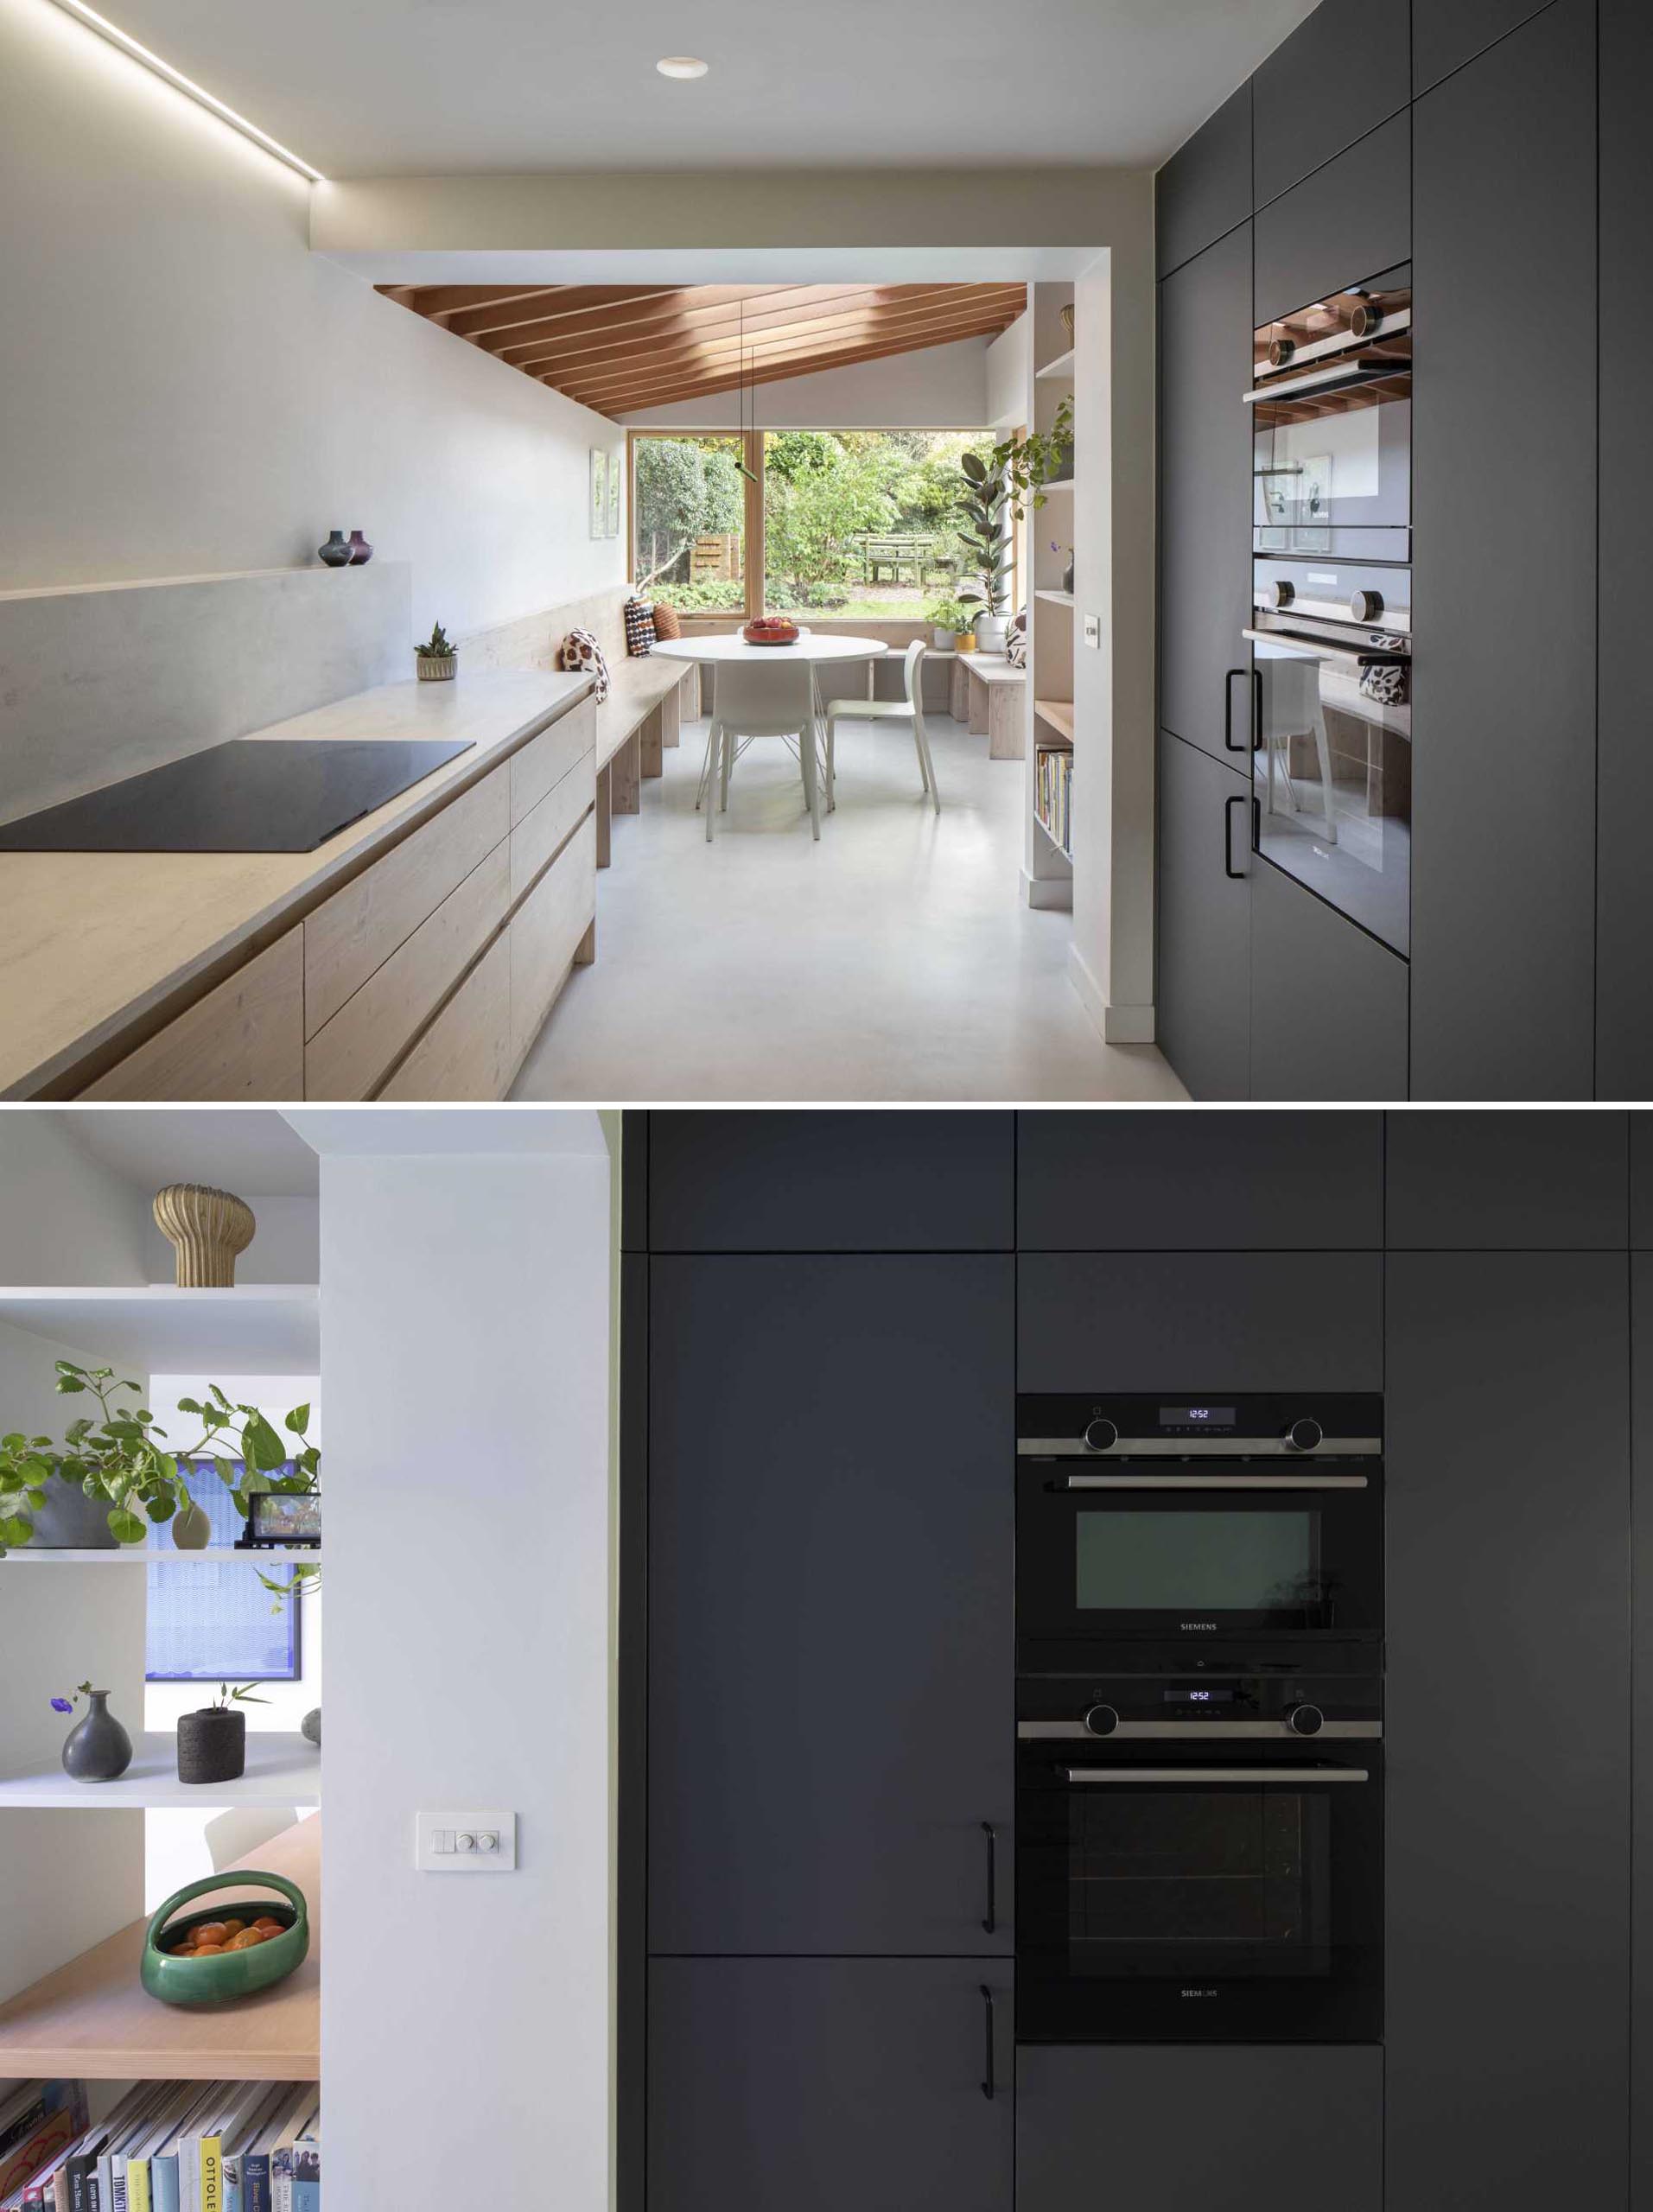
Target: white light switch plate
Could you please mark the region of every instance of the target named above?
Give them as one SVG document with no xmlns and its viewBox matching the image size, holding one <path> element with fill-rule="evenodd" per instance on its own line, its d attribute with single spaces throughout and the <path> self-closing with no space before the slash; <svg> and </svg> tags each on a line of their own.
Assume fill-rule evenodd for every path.
<svg viewBox="0 0 1653 2212">
<path fill-rule="evenodd" d="M 1093 613 L 1087 613 L 1083 618 L 1083 637 L 1084 645 L 1092 649 L 1099 650 L 1100 639 L 1100 617 Z"/>
<path fill-rule="evenodd" d="M 482 1872 L 514 1871 L 516 1865 L 516 1816 L 513 1811 L 475 1808 L 416 1813 L 416 1866 L 419 1871 Z"/>
</svg>

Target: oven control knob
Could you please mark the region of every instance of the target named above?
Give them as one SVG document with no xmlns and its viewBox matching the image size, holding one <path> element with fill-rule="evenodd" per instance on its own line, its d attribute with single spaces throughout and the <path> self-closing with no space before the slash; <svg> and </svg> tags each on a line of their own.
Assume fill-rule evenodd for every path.
<svg viewBox="0 0 1653 2212">
<path fill-rule="evenodd" d="M 1307 1452 L 1314 1450 L 1322 1440 L 1324 1433 L 1321 1425 L 1313 1418 L 1303 1418 L 1293 1422 L 1287 1432 L 1287 1440 L 1293 1447 L 1298 1451 Z"/>
<path fill-rule="evenodd" d="M 1289 1725 L 1293 1732 L 1301 1736 L 1314 1736 L 1323 1727 L 1325 1717 L 1321 1709 L 1313 1705 L 1306 1703 L 1294 1707 L 1289 1716 Z"/>
<path fill-rule="evenodd" d="M 1287 608 L 1293 604 L 1295 595 L 1295 586 L 1288 580 L 1279 580 L 1269 582 L 1264 588 L 1264 603 L 1270 611 L 1280 611 Z"/>
<path fill-rule="evenodd" d="M 1084 1441 L 1089 1449 L 1100 1452 L 1111 1448 L 1118 1440 L 1118 1432 L 1116 1425 L 1107 1418 L 1099 1418 L 1090 1422 L 1084 1433 Z"/>
<path fill-rule="evenodd" d="M 1357 621 L 1364 623 L 1376 620 L 1383 613 L 1385 602 L 1382 592 L 1373 589 L 1358 589 L 1351 594 L 1349 603 L 1351 615 Z"/>
<path fill-rule="evenodd" d="M 1294 341 L 1290 337 L 1278 336 L 1271 340 L 1268 348 L 1268 359 L 1271 365 L 1277 368 L 1286 365 L 1293 358 L 1296 349 Z"/>
<path fill-rule="evenodd" d="M 1089 1709 L 1084 1716 L 1084 1726 L 1092 1736 L 1103 1737 L 1112 1734 L 1119 1725 L 1119 1716 L 1116 1709 L 1108 1705 L 1097 1705 Z"/>
</svg>

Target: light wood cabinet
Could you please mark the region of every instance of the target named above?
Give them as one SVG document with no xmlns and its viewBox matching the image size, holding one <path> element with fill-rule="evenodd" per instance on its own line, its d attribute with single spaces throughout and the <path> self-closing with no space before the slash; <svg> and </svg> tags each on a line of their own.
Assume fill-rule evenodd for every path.
<svg viewBox="0 0 1653 2212">
<path fill-rule="evenodd" d="M 378 1094 L 385 1100 L 409 1102 L 493 1101 L 503 1096 L 510 1078 L 511 969 L 508 936 L 499 937 Z"/>
<path fill-rule="evenodd" d="M 507 935 L 510 948 L 511 1065 L 513 1071 L 535 1039 L 594 922 L 595 895 L 595 828 L 589 816 L 514 914 Z"/>
<path fill-rule="evenodd" d="M 294 928 L 115 1065 L 79 1095 L 91 1099 L 140 1101 L 286 1101 L 304 1096 L 304 945 L 302 928 Z"/>
<path fill-rule="evenodd" d="M 595 803 L 594 755 L 588 751 L 512 830 L 510 840 L 510 895 L 513 903 L 521 899 Z"/>
<path fill-rule="evenodd" d="M 509 761 L 510 823 L 514 830 L 552 789 L 560 784 L 586 753 L 594 754 L 596 714 L 595 698 L 588 696 L 524 746 Z"/>
</svg>

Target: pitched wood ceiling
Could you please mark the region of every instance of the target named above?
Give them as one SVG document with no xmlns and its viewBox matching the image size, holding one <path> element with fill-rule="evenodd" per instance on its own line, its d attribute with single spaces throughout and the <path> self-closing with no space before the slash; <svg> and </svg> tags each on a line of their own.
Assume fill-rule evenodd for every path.
<svg viewBox="0 0 1653 2212">
<path fill-rule="evenodd" d="M 577 402 L 610 416 L 734 391 L 743 384 L 761 384 L 1003 331 L 1026 307 L 1022 283 L 866 285 L 544 286 L 461 285 L 380 286 L 385 295 Z"/>
</svg>

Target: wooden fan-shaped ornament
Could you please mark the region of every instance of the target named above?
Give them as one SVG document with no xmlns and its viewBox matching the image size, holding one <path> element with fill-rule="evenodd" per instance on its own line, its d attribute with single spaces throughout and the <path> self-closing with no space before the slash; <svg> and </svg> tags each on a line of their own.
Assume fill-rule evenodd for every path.
<svg viewBox="0 0 1653 2212">
<path fill-rule="evenodd" d="M 210 1186 L 180 1184 L 166 1186 L 156 1194 L 153 1209 L 155 1221 L 175 1249 L 175 1281 L 180 1287 L 233 1287 L 237 1255 L 252 1242 L 257 1223 L 251 1208 L 239 1197 Z"/>
</svg>

